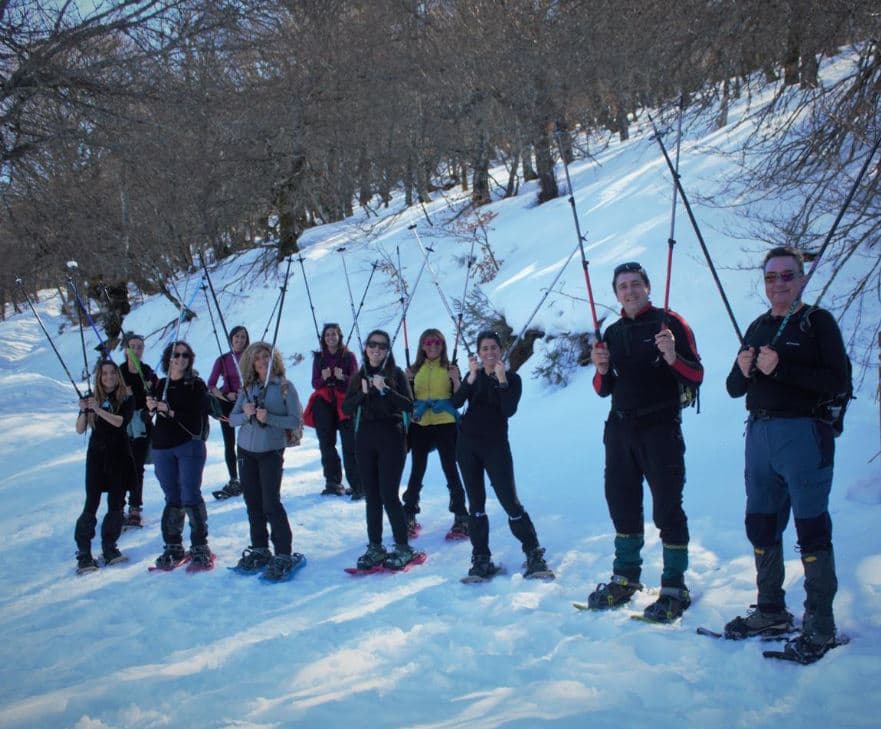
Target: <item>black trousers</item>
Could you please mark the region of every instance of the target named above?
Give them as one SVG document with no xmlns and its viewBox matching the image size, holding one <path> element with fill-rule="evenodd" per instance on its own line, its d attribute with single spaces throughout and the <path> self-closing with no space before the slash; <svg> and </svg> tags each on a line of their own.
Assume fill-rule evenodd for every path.
<svg viewBox="0 0 881 729">
<path fill-rule="evenodd" d="M 315 397 L 312 408 L 321 455 L 324 479 L 328 482 L 342 483 L 342 471 L 343 467 L 349 486 L 356 492 L 362 491 L 355 448 L 354 423 L 352 419 L 340 420 L 335 404 L 330 403 L 322 398 Z M 343 456 L 342 463 L 336 448 L 338 431 L 340 436 Z"/>
<path fill-rule="evenodd" d="M 355 437 L 355 449 L 361 484 L 365 496 L 368 539 L 370 543 L 377 544 L 382 542 L 383 523 L 382 518 L 384 509 L 391 526 L 395 544 L 408 544 L 408 534 L 405 515 L 399 496 L 400 482 L 406 459 L 406 443 L 402 424 L 391 421 L 362 421 Z"/>
<path fill-rule="evenodd" d="M 520 542 L 524 552 L 528 553 L 540 545 L 532 521 L 517 496 L 510 445 L 507 440 L 477 439 L 460 433 L 457 440 L 457 458 L 467 493 L 470 513 L 469 530 L 473 553 L 477 555 L 490 555 L 488 540 L 488 520 L 486 514 L 486 491 L 484 474 L 488 475 L 495 494 L 507 515 L 511 531 Z"/>
<path fill-rule="evenodd" d="M 224 451 L 225 459 L 230 479 L 238 479 L 235 428 L 222 420 L 220 422 L 222 435 L 224 444 Z M 224 399 L 220 401 L 222 410 L 224 416 L 228 417 L 234 407 L 234 403 Z"/>
<path fill-rule="evenodd" d="M 682 505 L 682 497 L 685 480 L 684 452 L 685 446 L 679 422 L 643 424 L 634 420 L 623 420 L 612 414 L 606 422 L 604 432 L 605 458 L 605 496 L 616 532 L 623 535 L 644 534 L 643 479 L 647 480 L 653 499 L 653 521 L 659 530 L 662 543 L 670 545 L 686 545 L 689 540 L 687 521 Z"/>
<path fill-rule="evenodd" d="M 420 513 L 419 501 L 429 454 L 433 448 L 437 449 L 449 492 L 449 511 L 458 515 L 467 515 L 464 488 L 457 468 L 456 457 L 456 446 L 458 427 L 456 423 L 449 423 L 429 426 L 411 425 L 408 433 L 411 453 L 411 470 L 407 488 L 403 495 L 404 510 L 410 513 Z"/>
<path fill-rule="evenodd" d="M 101 534 L 102 548 L 115 546 L 121 533 L 124 519 L 123 514 L 125 502 L 125 482 L 128 476 L 124 469 L 115 469 L 113 459 L 106 458 L 103 452 L 90 449 L 87 453 L 86 464 L 86 497 L 83 510 L 75 525 L 75 540 L 78 551 L 90 553 L 97 523 L 97 515 L 102 493 L 107 491 L 107 512 L 102 523 Z"/>
<path fill-rule="evenodd" d="M 130 508 L 135 508 L 140 509 L 143 504 L 143 484 L 146 460 L 150 449 L 150 437 L 130 439 L 131 450 L 134 463 L 134 478 L 132 478 L 128 489 L 129 495 L 128 499 Z"/>
<path fill-rule="evenodd" d="M 276 554 L 290 555 L 292 550 L 292 532 L 286 511 L 281 501 L 281 485 L 283 469 L 284 449 L 257 453 L 238 448 L 241 484 L 249 521 L 251 546 L 259 548 L 268 548 L 270 536 Z"/>
</svg>

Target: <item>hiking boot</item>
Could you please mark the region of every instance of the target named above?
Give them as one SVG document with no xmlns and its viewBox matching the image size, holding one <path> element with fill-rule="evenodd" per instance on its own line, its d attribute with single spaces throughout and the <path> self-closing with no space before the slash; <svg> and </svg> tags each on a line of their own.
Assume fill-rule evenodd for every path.
<svg viewBox="0 0 881 729">
<path fill-rule="evenodd" d="M 420 555 L 407 544 L 396 544 L 394 550 L 388 554 L 383 562 L 384 567 L 391 570 L 400 570 Z"/>
<path fill-rule="evenodd" d="M 323 495 L 329 495 L 340 496 L 345 495 L 345 489 L 341 483 L 332 481 L 326 481 L 325 487 L 321 493 Z"/>
<path fill-rule="evenodd" d="M 467 514 L 457 515 L 454 516 L 454 521 L 449 531 L 446 538 L 453 539 L 467 538 L 469 534 L 469 518 Z"/>
<path fill-rule="evenodd" d="M 76 574 L 82 574 L 98 570 L 99 566 L 92 556 L 90 552 L 78 552 L 76 556 L 77 560 L 77 565 Z"/>
<path fill-rule="evenodd" d="M 190 563 L 188 566 L 189 571 L 208 570 L 213 569 L 214 561 L 214 556 L 211 552 L 207 544 L 202 545 L 192 545 L 190 549 Z"/>
<path fill-rule="evenodd" d="M 470 577 L 485 579 L 489 579 L 497 573 L 500 568 L 492 562 L 489 555 L 472 555 L 472 566 L 469 570 L 468 575 Z"/>
<path fill-rule="evenodd" d="M 415 513 L 405 512 L 405 514 L 407 525 L 408 537 L 415 538 L 421 529 L 421 524 L 417 521 Z"/>
<path fill-rule="evenodd" d="M 591 609 L 600 610 L 614 608 L 627 603 L 636 592 L 644 589 L 642 584 L 619 575 L 613 575 L 609 583 L 599 583 L 596 588 L 588 597 L 588 605 Z"/>
<path fill-rule="evenodd" d="M 182 545 L 178 544 L 166 544 L 163 552 L 155 561 L 156 567 L 162 570 L 169 570 L 173 569 L 177 566 L 185 559 L 186 553 Z"/>
<path fill-rule="evenodd" d="M 357 568 L 360 570 L 370 570 L 377 566 L 382 565 L 388 554 L 383 545 L 370 543 L 367 548 L 367 551 L 357 559 Z"/>
<path fill-rule="evenodd" d="M 756 636 L 771 637 L 783 635 L 793 630 L 793 615 L 784 608 L 768 611 L 759 609 L 757 605 L 751 605 L 751 609 L 745 617 L 738 616 L 725 625 L 724 634 L 727 639 L 738 640 Z"/>
<path fill-rule="evenodd" d="M 691 604 L 690 596 L 688 590 L 684 588 L 668 587 L 662 587 L 658 599 L 643 610 L 644 618 L 653 622 L 664 623 L 670 623 L 678 619 Z"/>
<path fill-rule="evenodd" d="M 115 544 L 102 549 L 105 565 L 109 565 L 116 564 L 127 561 L 128 558 L 122 554 Z"/>
<path fill-rule="evenodd" d="M 143 525 L 141 509 L 136 507 L 130 507 L 124 522 L 124 527 L 142 527 Z"/>
<path fill-rule="evenodd" d="M 783 651 L 787 658 L 802 664 L 814 663 L 825 655 L 829 650 L 837 645 L 836 636 L 821 636 L 803 631 L 797 636 L 787 641 Z"/>
<path fill-rule="evenodd" d="M 363 491 L 356 489 L 352 489 L 350 499 L 352 501 L 359 501 L 364 499 L 364 495 Z"/>
<path fill-rule="evenodd" d="M 296 565 L 303 560 L 303 554 L 295 553 L 291 555 L 275 555 L 267 565 L 263 575 L 264 579 L 272 581 L 282 581 L 288 578 Z"/>
<path fill-rule="evenodd" d="M 238 496 L 242 494 L 242 487 L 240 482 L 238 478 L 231 478 L 228 482 L 223 489 L 230 497 Z"/>
<path fill-rule="evenodd" d="M 236 566 L 239 571 L 248 572 L 258 572 L 268 565 L 272 558 L 272 554 L 268 548 L 259 548 L 249 547 L 242 552 L 242 556 Z"/>
<path fill-rule="evenodd" d="M 544 558 L 545 549 L 539 546 L 531 550 L 527 553 L 526 568 L 525 566 L 524 577 L 553 577 L 554 573 L 549 569 Z"/>
</svg>

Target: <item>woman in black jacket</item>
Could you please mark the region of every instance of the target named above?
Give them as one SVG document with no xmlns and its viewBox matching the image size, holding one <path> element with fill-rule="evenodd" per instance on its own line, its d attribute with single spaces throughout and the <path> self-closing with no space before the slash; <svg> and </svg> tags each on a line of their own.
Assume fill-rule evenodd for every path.
<svg viewBox="0 0 881 729">
<path fill-rule="evenodd" d="M 540 546 L 533 523 L 518 498 L 514 478 L 513 463 L 508 436 L 508 419 L 516 413 L 522 390 L 521 378 L 515 373 L 506 370 L 502 355 L 501 342 L 497 333 L 485 331 L 478 334 L 477 345 L 480 364 L 475 356 L 469 359 L 469 372 L 450 400 L 456 409 L 468 401 L 468 409 L 460 419 L 457 443 L 457 458 L 469 501 L 469 533 L 472 545 L 472 565 L 468 577 L 478 580 L 491 578 L 499 569 L 490 559 L 488 518 L 485 512 L 486 496 L 484 473 L 488 475 L 497 497 L 508 516 L 510 530 L 520 542 L 527 559 L 524 575 L 528 577 L 552 578 L 554 574 L 548 569 L 543 556 L 545 550 Z"/>
<path fill-rule="evenodd" d="M 80 400 L 75 430 L 81 434 L 91 429 L 86 461 L 86 499 L 83 510 L 75 525 L 75 539 L 77 546 L 77 573 L 96 570 L 98 566 L 91 554 L 91 542 L 95 535 L 98 509 L 102 492 L 107 492 L 107 512 L 102 523 L 101 531 L 102 551 L 105 564 L 113 564 L 127 560 L 117 548 L 117 541 L 122 531 L 126 488 L 134 474 L 134 465 L 126 429 L 133 413 L 133 400 L 128 396 L 118 367 L 113 361 L 106 360 L 99 362 L 94 375 L 94 393 Z"/>
<path fill-rule="evenodd" d="M 369 544 L 366 553 L 358 559 L 358 569 L 367 570 L 382 565 L 390 569 L 402 569 L 421 554 L 410 548 L 405 515 L 398 494 L 406 457 L 405 417 L 412 409 L 412 396 L 406 376 L 396 365 L 390 349 L 390 337 L 384 330 L 373 330 L 367 337 L 363 366 L 351 379 L 342 407 L 344 413 L 355 418 L 355 450 L 361 483 L 366 499 L 366 513 Z M 388 517 L 393 533 L 395 549 L 388 553 L 382 545 L 383 509 Z"/>
</svg>

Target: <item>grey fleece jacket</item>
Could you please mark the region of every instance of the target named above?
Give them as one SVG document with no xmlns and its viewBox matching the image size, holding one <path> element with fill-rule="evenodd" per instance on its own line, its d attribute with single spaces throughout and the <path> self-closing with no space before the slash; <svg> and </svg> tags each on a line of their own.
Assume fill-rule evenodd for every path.
<svg viewBox="0 0 881 729">
<path fill-rule="evenodd" d="M 303 425 L 302 415 L 303 411 L 296 389 L 293 384 L 287 381 L 287 398 L 282 397 L 280 378 L 273 377 L 263 397 L 264 406 L 268 411 L 267 424 L 261 425 L 255 418 L 250 419 L 243 413 L 243 406 L 246 402 L 245 391 L 241 391 L 229 417 L 230 425 L 240 428 L 237 437 L 237 445 L 244 450 L 256 453 L 282 449 L 286 446 L 286 429 L 299 430 Z M 246 391 L 251 402 L 256 402 L 261 393 L 261 386 L 253 383 Z"/>
</svg>

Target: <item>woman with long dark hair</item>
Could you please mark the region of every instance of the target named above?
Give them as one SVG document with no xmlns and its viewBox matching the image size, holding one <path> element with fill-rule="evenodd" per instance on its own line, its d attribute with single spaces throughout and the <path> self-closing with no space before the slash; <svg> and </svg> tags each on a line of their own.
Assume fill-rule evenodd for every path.
<svg viewBox="0 0 881 729">
<path fill-rule="evenodd" d="M 200 488 L 207 454 L 208 418 L 207 387 L 193 369 L 195 354 L 186 341 L 174 341 L 165 348 L 162 358 L 162 368 L 168 375 L 157 384 L 155 393 L 164 399 L 147 397 L 147 408 L 157 415 L 152 435 L 152 449 L 155 472 L 166 497 L 161 526 L 165 549 L 156 561 L 156 567 L 164 570 L 173 569 L 186 560 L 190 560 L 189 570 L 213 569 L 214 557 L 207 544 L 207 512 Z M 188 554 L 184 549 L 182 539 L 185 518 L 189 520 L 191 544 Z"/>
<path fill-rule="evenodd" d="M 412 410 L 412 396 L 406 376 L 396 365 L 390 349 L 390 337 L 384 330 L 372 330 L 367 338 L 362 368 L 352 379 L 341 409 L 355 420 L 355 449 L 360 477 L 366 500 L 368 543 L 367 552 L 358 559 L 359 570 L 368 570 L 381 566 L 397 571 L 422 555 L 410 548 L 405 516 L 399 497 L 399 487 L 406 457 L 405 416 Z M 392 529 L 395 547 L 388 553 L 382 543 L 384 509 Z"/>
<path fill-rule="evenodd" d="M 411 536 L 417 529 L 416 515 L 420 512 L 419 501 L 429 453 L 436 448 L 440 459 L 449 493 L 449 511 L 454 514 L 454 522 L 447 535 L 447 539 L 468 538 L 468 516 L 465 493 L 456 463 L 456 445 L 458 413 L 451 403 L 452 392 L 460 386 L 460 376 L 458 368 L 448 360 L 446 340 L 440 330 L 431 328 L 424 331 L 420 336 L 417 358 L 407 373 L 413 386 L 415 398 L 412 421 L 408 432 L 411 457 L 411 470 L 407 488 L 403 495 L 404 508 Z"/>
<path fill-rule="evenodd" d="M 95 369 L 92 395 L 79 401 L 79 412 L 76 422 L 76 432 L 82 434 L 89 428 L 91 432 L 86 459 L 86 498 L 83 510 L 75 525 L 75 539 L 77 547 L 77 572 L 82 573 L 95 570 L 98 566 L 91 553 L 91 542 L 94 537 L 101 494 L 107 492 L 107 512 L 103 520 L 101 530 L 102 555 L 107 566 L 127 560 L 116 546 L 123 526 L 126 489 L 134 473 L 134 466 L 126 428 L 132 416 L 133 400 L 128 395 L 117 364 L 108 360 L 102 360 Z"/>
<path fill-rule="evenodd" d="M 320 349 L 314 353 L 312 375 L 313 393 L 310 397 L 306 410 L 306 423 L 315 427 L 320 449 L 325 486 L 322 495 L 343 495 L 347 492 L 342 485 L 343 467 L 349 486 L 352 500 L 363 498 L 355 454 L 353 421 L 342 412 L 341 406 L 352 376 L 358 369 L 356 357 L 345 345 L 341 328 L 335 323 L 325 323 L 322 329 Z M 342 463 L 336 448 L 338 432 L 342 443 Z"/>
<path fill-rule="evenodd" d="M 470 517 L 469 532 L 472 545 L 472 566 L 465 581 L 477 581 L 491 578 L 498 570 L 491 560 L 489 544 L 489 524 L 486 512 L 486 490 L 484 476 L 488 475 L 499 502 L 507 514 L 509 526 L 526 556 L 525 577 L 554 578 L 554 573 L 548 569 L 532 520 L 519 500 L 516 489 L 512 457 L 508 436 L 508 419 L 516 413 L 522 390 L 520 375 L 506 369 L 499 334 L 484 330 L 477 337 L 477 356 L 469 357 L 469 373 L 452 397 L 452 404 L 458 408 L 468 401 L 468 409 L 460 420 L 460 428 L 457 443 L 457 458 L 468 496 Z"/>
<path fill-rule="evenodd" d="M 225 459 L 229 476 L 229 482 L 215 494 L 216 498 L 226 498 L 240 495 L 242 491 L 238 476 L 235 434 L 235 429 L 226 421 L 236 401 L 241 385 L 239 374 L 239 363 L 243 353 L 250 343 L 248 331 L 244 326 L 239 325 L 232 328 L 229 333 L 230 350 L 217 358 L 214 363 L 207 382 L 209 393 L 216 399 L 222 414 L 219 419 L 224 443 Z M 222 384 L 218 388 L 218 380 L 222 380 Z"/>
<path fill-rule="evenodd" d="M 302 554 L 292 552 L 292 532 L 286 511 L 281 501 L 281 488 L 286 440 L 286 430 L 299 430 L 302 426 L 302 410 L 296 389 L 286 378 L 284 362 L 280 352 L 265 342 L 256 342 L 246 349 L 241 360 L 243 386 L 229 419 L 231 426 L 239 427 L 238 440 L 239 472 L 249 520 L 251 545 L 243 552 L 237 567 L 238 571 L 255 573 L 262 570 L 264 578 L 273 581 L 283 581 L 305 562 Z M 274 557 L 269 549 L 270 537 L 275 551 Z"/>
</svg>

